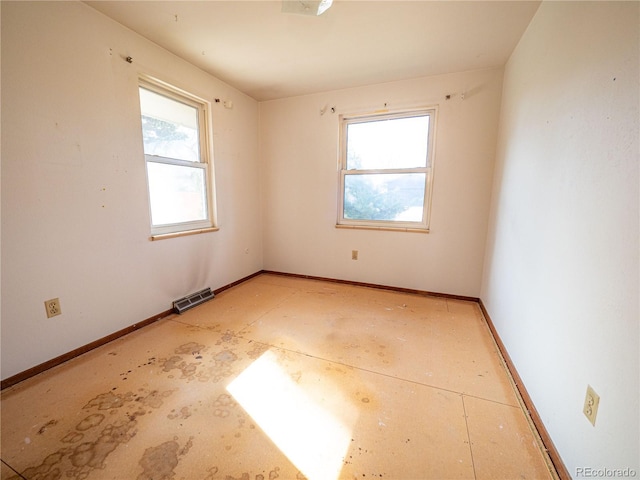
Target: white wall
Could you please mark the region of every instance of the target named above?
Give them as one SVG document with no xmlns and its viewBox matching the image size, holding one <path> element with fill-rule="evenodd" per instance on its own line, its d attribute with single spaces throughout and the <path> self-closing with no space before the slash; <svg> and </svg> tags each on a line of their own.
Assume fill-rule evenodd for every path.
<svg viewBox="0 0 640 480">
<path fill-rule="evenodd" d="M 505 68 L 502 110 L 484 278 L 481 297 L 570 473 L 580 479 L 578 468 L 633 468 L 640 475 L 639 450 L 639 195 L 639 68 L 639 4 L 635 2 L 543 2 Z M 595 428 L 581 413 L 588 383 L 602 396 Z"/>
<path fill-rule="evenodd" d="M 265 102 L 260 103 L 260 151 L 262 166 L 262 185 L 265 269 L 366 282 L 452 294 L 479 296 L 500 101 L 502 69 L 496 69 L 437 76 Z M 437 124 L 431 230 L 430 234 L 381 231 L 336 229 L 338 190 L 338 156 L 339 114 L 372 111 L 384 108 L 386 102 L 389 109 L 439 105 Z M 335 107 L 336 113 L 319 114 L 324 106 Z M 359 250 L 359 261 L 351 260 L 351 250 Z M 452 99 L 445 100 L 446 94 L 452 94 Z"/>
<path fill-rule="evenodd" d="M 259 210 L 258 119 L 258 103 L 78 2 L 2 2 L 2 379 L 171 308 L 171 301 L 205 286 L 218 288 L 262 269 L 261 219 Z M 234 101 L 232 110 L 213 104 L 214 151 L 219 227 L 219 232 L 151 242 L 136 78 L 140 72 L 151 74 L 210 100 L 216 97 Z M 46 320 L 44 300 L 59 296 L 63 315 Z M 123 60 L 127 55 L 133 56 L 133 65 Z"/>
</svg>

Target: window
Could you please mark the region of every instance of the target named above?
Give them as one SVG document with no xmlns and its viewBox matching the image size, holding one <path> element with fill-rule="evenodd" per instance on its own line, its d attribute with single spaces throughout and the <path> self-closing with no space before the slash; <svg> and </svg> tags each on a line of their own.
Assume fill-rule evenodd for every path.
<svg viewBox="0 0 640 480">
<path fill-rule="evenodd" d="M 428 231 L 431 187 L 433 175 L 433 142 L 436 108 L 421 110 L 360 116 L 341 116 L 340 198 L 339 203 L 338 226 Z"/>
<path fill-rule="evenodd" d="M 209 149 L 207 121 L 208 109 L 205 101 L 158 82 L 141 78 L 139 85 L 142 130 L 147 172 L 152 237 L 165 234 L 194 233 L 210 229 L 214 226 L 212 211 L 209 164 Z"/>
</svg>

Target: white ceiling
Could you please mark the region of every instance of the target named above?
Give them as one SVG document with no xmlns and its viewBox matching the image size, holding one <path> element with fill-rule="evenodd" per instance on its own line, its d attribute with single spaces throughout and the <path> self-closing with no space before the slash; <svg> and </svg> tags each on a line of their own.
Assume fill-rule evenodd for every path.
<svg viewBox="0 0 640 480">
<path fill-rule="evenodd" d="M 260 101 L 417 77 L 500 66 L 504 65 L 539 6 L 540 1 L 398 1 L 334 0 L 333 6 L 321 16 L 305 16 L 281 12 L 281 1 L 86 1 L 89 5 L 150 40 Z"/>
</svg>

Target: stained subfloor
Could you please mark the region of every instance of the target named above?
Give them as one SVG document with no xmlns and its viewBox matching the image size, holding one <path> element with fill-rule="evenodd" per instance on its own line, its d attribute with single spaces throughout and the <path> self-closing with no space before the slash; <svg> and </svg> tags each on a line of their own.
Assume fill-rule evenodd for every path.
<svg viewBox="0 0 640 480">
<path fill-rule="evenodd" d="M 179 316 L 173 315 L 1 392 L 1 479 L 233 480 L 316 479 L 555 479 L 525 416 L 476 303 L 325 282 L 264 274 L 223 292 L 211 301 Z"/>
</svg>

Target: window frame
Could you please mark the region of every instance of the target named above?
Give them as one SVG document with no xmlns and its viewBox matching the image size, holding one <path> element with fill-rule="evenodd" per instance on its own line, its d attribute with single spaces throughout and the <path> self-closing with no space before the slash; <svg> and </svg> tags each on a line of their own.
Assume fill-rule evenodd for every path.
<svg viewBox="0 0 640 480">
<path fill-rule="evenodd" d="M 437 105 L 419 108 L 358 114 L 344 114 L 339 117 L 340 126 L 339 157 L 338 167 L 339 171 L 338 212 L 336 227 L 341 228 L 354 228 L 386 230 L 410 231 L 428 233 L 430 229 L 431 209 L 431 201 L 433 186 L 434 156 L 435 148 L 435 135 L 437 119 Z M 347 169 L 348 126 L 354 124 L 396 119 L 409 118 L 418 116 L 429 116 L 429 125 L 427 142 L 427 157 L 425 167 L 368 169 Z M 404 221 L 361 219 L 348 219 L 344 215 L 345 178 L 350 175 L 383 174 L 397 174 L 400 173 L 404 174 L 413 173 L 425 173 L 425 187 L 423 203 L 422 220 L 418 222 L 414 221 Z"/>
<path fill-rule="evenodd" d="M 211 103 L 205 100 L 170 84 L 149 76 L 141 75 L 138 79 L 138 97 L 140 109 L 140 89 L 144 89 L 191 107 L 194 107 L 197 111 L 199 154 L 199 161 L 191 161 L 168 157 L 146 154 L 143 147 L 143 153 L 145 160 L 145 169 L 147 184 L 147 191 L 151 240 L 201 233 L 218 230 L 216 223 L 215 196 L 215 188 L 212 164 L 213 155 L 211 147 Z M 200 169 L 203 171 L 206 217 L 202 220 L 189 221 L 154 225 L 151 207 L 151 196 L 148 167 L 150 163 L 161 164 Z M 140 111 L 140 122 L 142 122 L 142 111 Z"/>
</svg>

